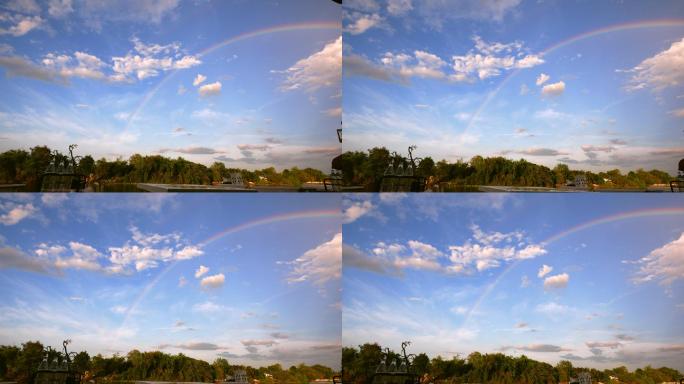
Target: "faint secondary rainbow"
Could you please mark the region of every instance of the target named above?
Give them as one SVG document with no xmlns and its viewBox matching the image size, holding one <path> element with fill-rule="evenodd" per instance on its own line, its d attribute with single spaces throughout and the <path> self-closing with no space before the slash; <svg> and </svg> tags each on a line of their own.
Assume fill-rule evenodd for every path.
<svg viewBox="0 0 684 384">
<path fill-rule="evenodd" d="M 580 41 L 606 34 L 625 31 L 638 29 L 672 27 L 684 27 L 684 19 L 657 19 L 653 20 L 643 20 L 617 24 L 592 30 L 572 36 L 554 44 L 544 50 L 538 54 L 541 58 L 557 50 Z M 504 78 L 494 90 L 490 92 L 475 113 L 470 119 L 464 133 L 468 133 L 475 121 L 477 121 L 480 115 L 489 104 L 508 83 L 508 82 L 524 69 L 520 68 L 512 71 Z"/>
<path fill-rule="evenodd" d="M 278 33 L 300 31 L 314 30 L 333 29 L 341 30 L 341 25 L 339 22 L 325 21 L 313 21 L 310 22 L 286 24 L 274 26 L 247 32 L 222 41 L 208 47 L 196 54 L 199 57 L 205 56 L 219 49 L 230 45 L 234 43 L 261 36 Z M 128 130 L 133 119 L 141 112 L 162 86 L 175 76 L 179 69 L 171 71 L 155 86 L 144 96 L 141 102 L 135 110 L 129 117 L 126 124 L 126 131 Z"/>
<path fill-rule="evenodd" d="M 200 248 L 204 247 L 220 239 L 235 233 L 265 225 L 297 220 L 312 219 L 341 218 L 341 211 L 333 209 L 324 209 L 322 210 L 310 210 L 279 214 L 258 218 L 247 222 L 230 227 L 214 234 L 198 244 Z M 128 322 L 135 312 L 140 303 L 144 300 L 147 295 L 158 283 L 180 260 L 176 260 L 168 264 L 140 293 L 126 311 L 124 318 L 119 328 L 120 331 Z"/>
<path fill-rule="evenodd" d="M 642 209 L 614 214 L 600 217 L 591 220 L 574 226 L 553 235 L 540 242 L 540 245 L 545 246 L 571 235 L 597 226 L 626 220 L 650 217 L 671 216 L 682 216 L 684 219 L 684 207 L 664 207 L 662 208 L 656 208 Z M 488 285 L 472 307 L 468 312 L 460 328 L 465 328 L 472 316 L 472 314 L 478 310 L 481 304 L 504 278 L 524 260 L 516 260 L 504 269 L 491 284 Z"/>
</svg>

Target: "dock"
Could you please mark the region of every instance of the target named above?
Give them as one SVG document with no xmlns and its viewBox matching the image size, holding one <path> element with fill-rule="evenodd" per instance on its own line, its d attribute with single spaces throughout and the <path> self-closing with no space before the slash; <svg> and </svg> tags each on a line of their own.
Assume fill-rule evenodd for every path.
<svg viewBox="0 0 684 384">
<path fill-rule="evenodd" d="M 148 192 L 258 192 L 254 189 L 247 188 L 224 184 L 216 185 L 185 184 L 163 184 L 143 183 L 139 183 L 135 186 L 141 190 Z"/>
</svg>

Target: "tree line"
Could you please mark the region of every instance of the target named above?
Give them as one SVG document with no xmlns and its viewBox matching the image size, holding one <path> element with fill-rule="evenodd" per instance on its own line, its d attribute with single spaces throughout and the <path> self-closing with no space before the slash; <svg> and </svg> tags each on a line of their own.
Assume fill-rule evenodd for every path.
<svg viewBox="0 0 684 384">
<path fill-rule="evenodd" d="M 657 170 L 646 171 L 641 169 L 624 174 L 618 169 L 598 173 L 580 170 L 571 170 L 567 164 L 559 164 L 552 168 L 532 163 L 524 159 L 513 160 L 498 156 L 494 157 L 475 156 L 468 161 L 459 160 L 455 162 L 444 160 L 436 162 L 430 157 L 425 157 L 418 164 L 415 174 L 426 178 L 429 184 L 447 183 L 464 186 L 487 185 L 538 187 L 550 187 L 563 186 L 569 181 L 574 181 L 575 177 L 581 174 L 586 176 L 588 183 L 597 185 L 601 188 L 636 188 L 643 189 L 654 184 L 667 184 L 674 178 L 666 172 Z M 376 191 L 380 189 L 381 180 L 390 163 L 397 167 L 401 164 L 405 170 L 409 165 L 409 159 L 383 147 L 375 147 L 367 151 L 347 151 L 334 160 L 333 167 L 342 171 L 343 179 L 346 184 L 363 185 L 367 191 Z"/>
<path fill-rule="evenodd" d="M 466 359 L 459 356 L 448 359 L 438 356 L 430 359 L 424 352 L 415 356 L 411 367 L 412 371 L 421 377 L 421 382 L 444 383 L 540 384 L 556 384 L 560 382 L 567 382 L 581 372 L 588 372 L 591 376 L 592 382 L 640 384 L 657 384 L 677 381 L 683 376 L 677 370 L 665 367 L 655 368 L 648 366 L 631 372 L 624 366 L 611 369 L 600 370 L 591 368 L 574 367 L 570 361 L 562 360 L 554 366 L 547 363 L 536 361 L 523 355 L 518 357 L 497 353 L 483 354 L 479 352 L 472 352 Z M 357 347 L 343 347 L 342 360 L 343 383 L 358 384 L 370 383 L 377 367 L 384 358 L 388 365 L 390 361 L 398 361 L 400 355 L 391 350 L 385 351 L 376 343 L 367 343 Z"/>
<path fill-rule="evenodd" d="M 241 365 L 233 365 L 223 358 L 217 358 L 211 363 L 186 356 L 182 354 L 172 355 L 158 351 L 148 352 L 133 350 L 124 356 L 116 354 L 110 357 L 105 357 L 100 354 L 91 357 L 84 350 L 73 356 L 71 366 L 73 370 L 83 375 L 84 381 L 104 382 L 141 380 L 152 381 L 207 382 L 220 381 L 233 374 L 237 370 L 244 370 L 249 379 L 258 379 L 263 383 L 308 383 L 316 379 L 332 378 L 334 372 L 331 368 L 321 365 L 309 365 L 301 364 L 284 369 L 280 364 L 257 368 Z M 18 346 L 0 346 L 0 381 L 15 381 L 20 384 L 30 384 L 38 366 L 45 356 L 54 361 L 62 362 L 65 358 L 63 353 L 52 349 L 45 350 L 43 345 L 36 341 L 30 341 Z"/>
<path fill-rule="evenodd" d="M 279 172 L 273 167 L 256 170 L 229 168 L 222 162 L 215 162 L 210 166 L 192 162 L 180 157 L 174 159 L 158 155 L 145 156 L 135 153 L 128 159 L 107 160 L 103 158 L 96 160 L 90 155 L 83 156 L 77 163 L 76 171 L 87 176 L 89 182 L 130 183 L 198 184 L 209 184 L 222 181 L 233 173 L 240 173 L 244 181 L 259 184 L 288 185 L 297 187 L 306 182 L 323 180 L 326 176 L 321 170 L 310 168 L 300 169 L 295 167 Z M 0 184 L 26 184 L 26 191 L 40 191 L 41 176 L 52 162 L 64 163 L 68 161 L 67 156 L 46 146 L 36 146 L 27 151 L 22 149 L 6 151 L 0 154 Z"/>
</svg>

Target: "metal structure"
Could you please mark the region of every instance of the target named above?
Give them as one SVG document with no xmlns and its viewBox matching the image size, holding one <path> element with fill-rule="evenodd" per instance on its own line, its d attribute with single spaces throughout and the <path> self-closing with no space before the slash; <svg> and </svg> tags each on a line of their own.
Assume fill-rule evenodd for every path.
<svg viewBox="0 0 684 384">
<path fill-rule="evenodd" d="M 78 147 L 75 143 L 69 146 L 69 158 L 65 159 L 61 159 L 56 152 L 47 168 L 42 175 L 41 186 L 41 192 L 80 192 L 85 188 L 86 182 L 86 176 L 79 172 L 78 165 L 82 156 L 73 156 L 73 150 Z"/>
<path fill-rule="evenodd" d="M 44 352 L 43 359 L 37 368 L 33 376 L 32 384 L 81 384 L 81 374 L 73 370 L 72 365 L 72 358 L 76 353 L 67 351 L 67 345 L 72 340 L 65 340 L 63 343 L 63 354 L 55 350 L 48 346 Z M 57 359 L 51 358 L 56 355 Z"/>
<path fill-rule="evenodd" d="M 590 384 L 592 383 L 591 376 L 589 372 L 584 371 L 578 373 L 577 377 L 574 377 L 570 379 L 569 384 Z"/>
<path fill-rule="evenodd" d="M 391 354 L 388 347 L 386 350 L 385 356 L 376 369 L 371 382 L 373 384 L 420 384 L 420 377 L 413 369 L 412 364 L 415 354 L 406 354 L 406 347 L 410 344 L 409 340 L 401 343 L 402 352 L 398 359 L 391 359 Z"/>
<path fill-rule="evenodd" d="M 417 175 L 418 166 L 422 158 L 413 158 L 413 152 L 417 147 L 414 145 L 408 147 L 409 159 L 409 164 L 405 167 L 403 161 L 399 162 L 395 167 L 394 161 L 400 157 L 396 152 L 392 152 L 392 159 L 384 173 L 380 183 L 380 192 L 423 192 L 425 189 L 425 177 Z"/>
<path fill-rule="evenodd" d="M 672 192 L 684 192 L 684 159 L 681 159 L 678 164 L 678 172 L 677 179 L 675 180 L 670 181 L 670 187 Z"/>
</svg>

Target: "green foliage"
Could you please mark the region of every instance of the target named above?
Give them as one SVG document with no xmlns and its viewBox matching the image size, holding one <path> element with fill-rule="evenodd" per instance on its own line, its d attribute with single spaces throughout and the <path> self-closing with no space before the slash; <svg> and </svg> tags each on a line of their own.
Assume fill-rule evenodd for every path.
<svg viewBox="0 0 684 384">
<path fill-rule="evenodd" d="M 249 378 L 260 380 L 267 383 L 283 382 L 304 384 L 317 379 L 330 379 L 335 373 L 331 368 L 320 365 L 310 366 L 303 364 L 285 370 L 278 364 L 260 368 L 238 365 L 231 365 L 225 358 L 217 358 L 212 364 L 180 354 L 172 355 L 158 351 L 148 352 L 132 350 L 125 357 L 117 354 L 107 358 L 100 354 L 90 357 L 86 351 L 77 353 L 73 358 L 72 369 L 84 375 L 87 380 L 93 379 L 97 382 L 130 381 L 211 382 L 224 379 L 234 374 L 237 369 L 245 370 Z M 21 384 L 29 384 L 45 352 L 42 344 L 38 342 L 26 342 L 21 348 L 14 346 L 0 346 L 0 381 L 16 381 Z M 48 350 L 48 354 L 54 359 L 60 361 L 65 357 L 60 351 Z"/>
<path fill-rule="evenodd" d="M 424 353 L 419 354 L 413 359 L 412 372 L 421 376 L 422 382 L 443 383 L 481 383 L 504 384 L 555 384 L 559 382 L 568 382 L 570 378 L 583 371 L 589 372 L 593 382 L 611 383 L 610 376 L 618 377 L 621 384 L 655 384 L 680 380 L 682 374 L 676 370 L 664 367 L 655 369 L 650 366 L 631 372 L 625 367 L 603 370 L 574 367 L 568 360 L 562 360 L 554 367 L 550 364 L 533 360 L 523 355 L 518 357 L 508 356 L 501 353 L 484 354 L 474 351 L 465 360 L 457 355 L 448 360 L 439 356 L 431 359 Z M 389 360 L 398 358 L 398 354 L 391 351 L 385 353 L 377 343 L 365 343 L 358 348 L 344 347 L 342 353 L 343 382 L 357 384 L 368 383 L 372 381 L 372 376 L 383 357 L 387 356 Z"/>
<path fill-rule="evenodd" d="M 298 187 L 307 182 L 323 180 L 326 176 L 322 171 L 311 168 L 300 169 L 296 167 L 279 172 L 273 167 L 252 171 L 226 167 L 224 163 L 216 162 L 209 167 L 180 158 L 173 159 L 157 155 L 143 156 L 135 153 L 127 160 L 120 159 L 112 160 L 101 159 L 95 160 L 88 154 L 78 161 L 77 170 L 89 177 L 89 182 L 132 183 L 197 184 L 207 185 L 213 182 L 220 182 L 232 173 L 241 173 L 244 181 L 262 185 L 286 185 Z M 29 152 L 22 150 L 12 150 L 0 153 L 0 184 L 25 183 L 27 191 L 39 191 L 41 178 L 51 161 L 66 162 L 68 157 L 56 151 L 52 151 L 46 146 L 33 147 Z"/>
<path fill-rule="evenodd" d="M 594 173 L 586 171 L 572 170 L 565 164 L 559 164 L 552 169 L 529 162 L 525 159 L 513 160 L 502 157 L 490 157 L 474 156 L 468 163 L 461 160 L 454 162 L 443 160 L 436 162 L 430 157 L 424 158 L 417 166 L 416 174 L 425 177 L 433 183 L 448 183 L 452 186 L 446 189 L 467 190 L 466 185 L 485 185 L 539 187 L 547 187 L 564 186 L 566 182 L 571 181 L 579 174 L 584 174 L 590 183 L 595 184 L 602 188 L 638 188 L 643 189 L 653 184 L 669 183 L 672 177 L 665 172 L 656 170 L 647 171 L 640 169 L 624 175 L 617 169 L 605 172 Z M 395 166 L 402 162 L 406 168 L 409 159 L 398 155 L 392 155 L 388 149 L 375 147 L 365 152 L 358 151 L 346 152 L 335 159 L 333 167 L 342 170 L 344 182 L 348 184 L 362 185 L 369 191 L 379 191 L 381 178 L 393 158 Z M 453 188 L 453 185 L 461 185 L 461 188 Z"/>
</svg>

